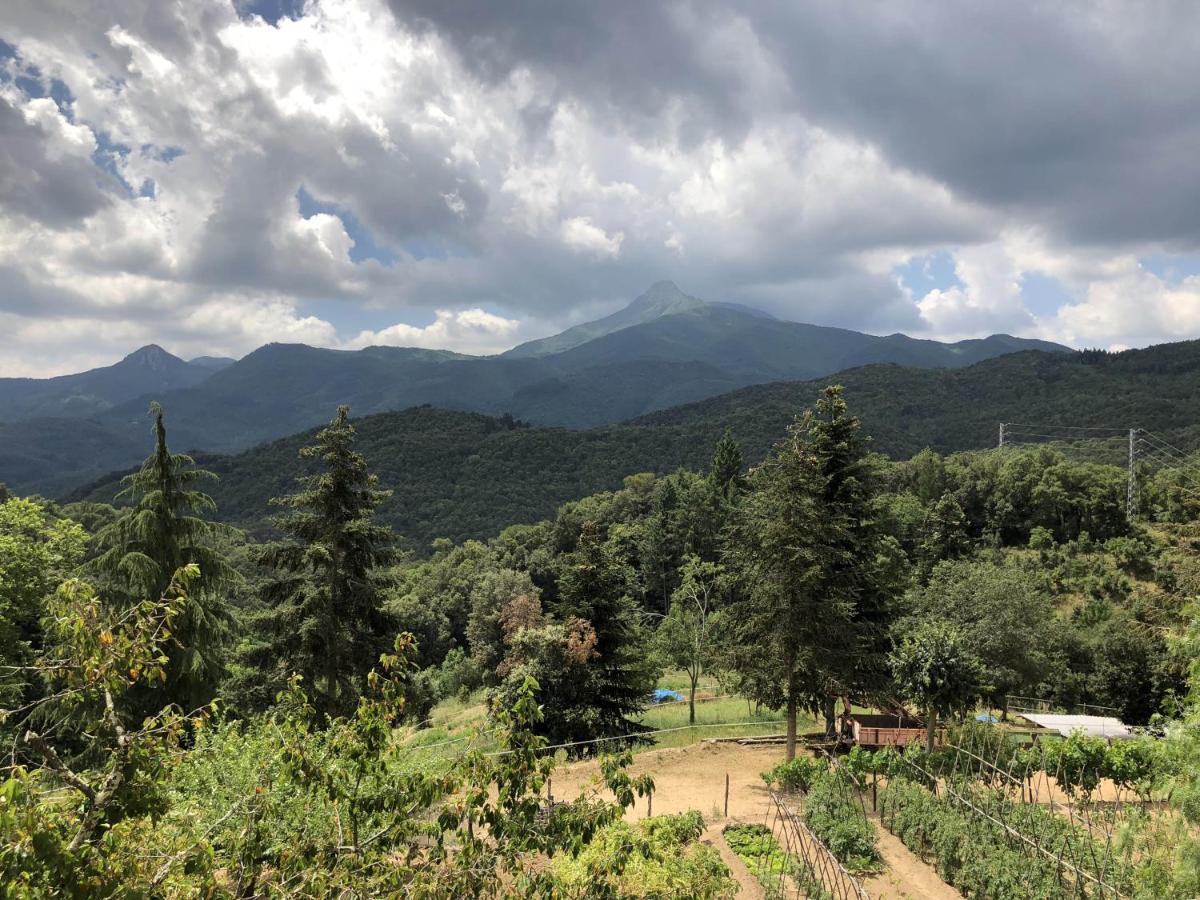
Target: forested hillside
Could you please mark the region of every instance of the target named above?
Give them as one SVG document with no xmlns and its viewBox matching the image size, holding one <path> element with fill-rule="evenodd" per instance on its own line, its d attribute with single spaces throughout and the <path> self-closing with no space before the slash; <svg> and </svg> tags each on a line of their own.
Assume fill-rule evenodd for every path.
<svg viewBox="0 0 1200 900">
<path fill-rule="evenodd" d="M 580 431 L 557 428 L 519 427 L 511 420 L 426 408 L 363 417 L 357 422 L 363 452 L 393 495 L 381 508 L 381 516 L 420 549 L 437 537 L 487 537 L 507 524 L 545 517 L 567 500 L 619 486 L 624 476 L 639 472 L 668 473 L 681 466 L 699 468 L 717 439 L 729 428 L 750 463 L 759 461 L 827 382 L 838 381 L 871 435 L 871 450 L 900 460 L 929 447 L 943 453 L 996 446 L 1000 421 L 1029 423 L 1022 433 L 1041 434 L 1055 426 L 1113 425 L 1112 442 L 1091 448 L 1094 457 L 1118 462 L 1127 451 L 1121 429 L 1137 425 L 1157 432 L 1185 451 L 1198 446 L 1200 414 L 1200 343 L 1186 343 L 1118 354 L 1016 354 L 955 371 L 916 370 L 893 366 L 869 366 L 841 373 L 834 379 L 764 385 L 613 426 Z M 262 534 L 267 500 L 280 492 L 303 467 L 296 452 L 312 436 L 308 431 L 231 456 L 204 456 L 206 462 L 222 479 L 212 490 L 227 519 Z M 115 477 L 70 494 L 74 498 L 110 502 L 117 488 Z"/>
<path fill-rule="evenodd" d="M 1066 350 L 1051 343 L 1000 336 L 948 344 L 781 321 L 742 306 L 699 301 L 666 282 L 655 285 L 621 312 L 499 356 L 478 357 L 444 351 L 375 346 L 352 352 L 291 344 L 267 344 L 232 364 L 186 363 L 150 346 L 110 369 L 60 379 L 0 381 L 0 422 L 8 448 L 0 446 L 0 479 L 28 491 L 53 492 L 91 480 L 107 468 L 133 464 L 139 456 L 128 449 L 130 437 L 140 433 L 146 406 L 152 399 L 170 409 L 177 445 L 212 452 L 234 452 L 326 422 L 330 410 L 347 403 L 361 416 L 426 404 L 499 416 L 508 414 L 537 424 L 587 429 L 716 395 L 750 384 L 817 377 L 866 362 L 893 362 L 920 367 L 957 367 L 1021 349 Z M 78 418 L 88 418 L 87 432 L 108 435 L 108 447 L 99 454 L 58 437 Z M 89 386 L 119 374 L 121 390 L 94 397 Z M 171 370 L 171 378 L 157 374 L 162 366 Z"/>
<path fill-rule="evenodd" d="M 429 556 L 404 554 L 381 515 L 390 479 L 409 491 L 399 500 L 434 513 L 464 501 L 450 486 L 492 444 L 495 480 L 509 468 L 530 472 L 585 445 L 552 446 L 535 441 L 592 435 L 594 464 L 618 466 L 621 454 L 653 447 L 603 442 L 596 435 L 426 408 L 362 419 L 358 432 L 343 407 L 325 428 L 242 456 L 215 504 L 247 502 L 238 472 L 254 472 L 279 514 L 273 539 L 262 543 L 202 516 L 213 511 L 213 482 L 195 461 L 169 451 L 167 422 L 155 409 L 149 457 L 124 481 L 131 510 L 94 503 L 55 505 L 0 492 L 0 739 L 12 748 L 0 805 L 0 875 L 18 896 L 51 897 L 82 885 L 88 895 L 733 896 L 734 886 L 704 821 L 725 819 L 730 846 L 777 885 L 781 874 L 822 877 L 765 844 L 771 829 L 740 836 L 718 807 L 622 823 L 636 802 L 649 806 L 656 779 L 635 773 L 633 752 L 667 735 L 694 742 L 701 676 L 728 693 L 739 717 L 721 726 L 754 730 L 754 703 L 782 725 L 785 760 L 762 774 L 795 800 L 812 832 L 855 874 L 893 873 L 866 816 L 865 777 L 885 774 L 879 820 L 918 854 L 928 854 L 941 878 L 983 898 L 1066 897 L 1061 873 L 1085 871 L 1131 897 L 1194 896 L 1194 872 L 1177 853 L 1195 850 L 1187 803 L 1200 781 L 1191 723 L 1196 719 L 1197 500 L 1183 469 L 1143 473 L 1135 518 L 1127 507 L 1127 471 L 1072 458 L 1047 447 L 968 452 L 894 462 L 868 452 L 869 437 L 837 388 L 822 390 L 787 432 L 749 470 L 737 440 L 688 446 L 702 460 L 672 473 L 629 475 L 614 489 L 565 503 L 533 524 L 511 524 L 486 541 L 437 540 Z M 806 754 L 803 726 L 824 746 L 840 733 L 838 704 L 905 710 L 927 726 L 904 755 L 855 747 L 838 763 Z M 1150 730 L 1130 741 L 1044 734 L 1033 748 L 994 715 L 1005 716 L 1014 696 L 1062 709 L 1099 707 Z M 587 783 L 606 787 L 549 802 L 554 766 L 599 751 Z M 650 706 L 663 677 L 684 688 L 688 725 L 656 729 Z M 1066 793 L 1065 813 L 1032 797 L 1042 782 Z M 1128 854 L 1116 854 L 1090 828 L 1119 828 Z M 671 433 L 667 427 L 622 426 L 611 434 L 630 439 Z M 1046 835 L 1072 829 L 1061 858 L 1042 853 Z M 1022 765 L 1019 793 L 995 773 Z M 1088 829 L 1073 825 L 1074 805 L 1096 813 Z M 1001 821 L 1001 831 L 1022 841 L 968 829 Z M 1103 799 L 1111 789 L 1127 792 L 1119 806 Z"/>
</svg>

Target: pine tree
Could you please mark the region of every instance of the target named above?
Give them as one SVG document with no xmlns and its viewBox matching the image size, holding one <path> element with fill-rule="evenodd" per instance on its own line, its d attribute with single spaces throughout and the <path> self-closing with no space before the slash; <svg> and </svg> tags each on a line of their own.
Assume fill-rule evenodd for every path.
<svg viewBox="0 0 1200 900">
<path fill-rule="evenodd" d="M 264 588 L 263 599 L 269 609 L 257 622 L 264 641 L 248 653 L 248 661 L 277 682 L 294 672 L 303 676 L 316 708 L 333 716 L 351 711 L 361 690 L 361 681 L 386 646 L 388 624 L 374 570 L 393 559 L 391 529 L 375 524 L 372 517 L 389 492 L 377 489 L 377 478 L 368 471 L 364 457 L 353 449 L 355 430 L 348 420 L 349 407 L 341 405 L 330 425 L 318 433 L 315 444 L 301 449 L 300 458 L 321 460 L 322 472 L 300 478 L 301 491 L 273 502 L 290 510 L 275 519 L 276 526 L 290 539 L 265 546 L 258 553 L 258 563 L 273 571 L 275 578 Z"/>
<path fill-rule="evenodd" d="M 870 466 L 857 419 L 849 415 L 839 387 L 826 388 L 817 404 L 791 427 L 788 435 L 753 474 L 730 527 L 727 557 L 738 583 L 727 619 L 730 624 L 728 661 L 762 702 L 787 708 L 789 758 L 794 757 L 797 711 L 802 708 L 827 714 L 837 694 L 861 694 L 880 689 L 887 679 L 887 645 L 892 600 L 898 591 L 898 545 L 888 543 L 874 522 Z"/>
<path fill-rule="evenodd" d="M 683 551 L 678 519 L 680 499 L 676 481 L 678 476 L 670 476 L 662 480 L 656 499 L 654 513 L 647 519 L 640 547 L 641 567 L 644 574 L 646 605 L 659 612 L 666 612 L 678 579 L 678 568 L 682 561 Z"/>
<path fill-rule="evenodd" d="M 722 437 L 715 446 L 709 478 L 715 491 L 727 499 L 732 499 L 742 485 L 743 458 L 740 446 L 727 428 Z"/>
<path fill-rule="evenodd" d="M 891 648 L 890 627 L 896 612 L 896 600 L 906 583 L 904 554 L 897 541 L 885 535 L 878 516 L 876 467 L 867 450 L 867 441 L 862 434 L 860 420 L 850 414 L 840 385 L 825 388 L 809 419 L 809 439 L 825 482 L 821 500 L 823 537 L 829 556 L 822 577 L 822 591 L 849 598 L 851 605 L 847 622 L 838 631 L 841 651 L 834 657 L 823 692 L 811 698 L 815 707 L 820 705 L 828 732 L 833 730 L 836 696 L 851 694 L 868 701 L 885 692 L 891 680 L 886 657 Z"/>
<path fill-rule="evenodd" d="M 197 487 L 202 480 L 216 480 L 215 474 L 196 467 L 194 460 L 185 454 L 172 454 L 168 448 L 162 408 L 153 403 L 155 449 L 138 470 L 123 480 L 124 488 L 117 497 L 131 499 L 134 507 L 97 533 L 96 542 L 102 553 L 89 565 L 107 581 L 108 593 L 121 595 L 130 603 L 164 596 L 178 570 L 193 563 L 201 572 L 192 583 L 187 602 L 175 620 L 168 652 L 166 698 L 188 711 L 210 701 L 225 671 L 225 650 L 231 637 L 233 620 L 223 593 L 239 580 L 219 548 L 236 534 L 236 530 L 200 517 L 217 511 L 212 498 Z"/>
<path fill-rule="evenodd" d="M 632 718 L 644 709 L 658 676 L 647 651 L 648 637 L 630 593 L 632 575 L 603 542 L 595 523 L 584 523 L 576 550 L 572 555 L 560 581 L 560 596 L 553 610 L 560 620 L 582 619 L 590 623 L 595 633 L 595 660 L 589 664 L 589 695 L 584 700 L 590 712 L 590 737 L 629 734 L 640 730 Z"/>
</svg>

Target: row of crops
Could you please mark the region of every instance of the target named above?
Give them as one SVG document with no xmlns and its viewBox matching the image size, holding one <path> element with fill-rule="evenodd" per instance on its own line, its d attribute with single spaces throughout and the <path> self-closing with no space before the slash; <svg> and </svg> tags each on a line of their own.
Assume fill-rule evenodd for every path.
<svg viewBox="0 0 1200 900">
<path fill-rule="evenodd" d="M 1081 736 L 1034 745 L 1020 743 L 996 727 L 976 726 L 951 731 L 943 745 L 930 755 L 913 746 L 902 754 L 890 749 L 873 753 L 856 748 L 844 758 L 799 758 L 763 774 L 770 786 L 796 795 L 795 806 L 806 826 L 847 870 L 861 877 L 882 869 L 875 825 L 883 825 L 965 897 L 1004 900 L 1164 896 L 1156 873 L 1173 850 L 1169 835 L 1189 826 L 1181 816 L 1153 799 L 1169 781 L 1173 764 L 1153 739 L 1109 743 Z"/>
</svg>

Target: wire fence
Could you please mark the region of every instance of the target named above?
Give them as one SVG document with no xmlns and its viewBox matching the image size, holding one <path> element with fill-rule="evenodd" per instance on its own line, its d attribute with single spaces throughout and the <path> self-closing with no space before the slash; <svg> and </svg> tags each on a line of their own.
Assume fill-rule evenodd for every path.
<svg viewBox="0 0 1200 900">
<path fill-rule="evenodd" d="M 1093 802 L 1090 789 L 1085 795 L 1079 785 L 1101 784 L 1100 773 L 1079 766 L 1063 753 L 1056 754 L 1036 744 L 1018 748 L 992 730 L 963 729 L 931 756 L 896 755 L 894 774 L 920 784 L 938 798 L 957 807 L 965 816 L 986 824 L 1009 845 L 1038 864 L 1054 866 L 1065 895 L 1092 898 L 1123 898 L 1129 895 L 1132 872 L 1131 860 L 1119 850 L 1118 830 L 1122 820 L 1115 806 Z M 881 820 L 893 831 L 897 809 L 880 808 Z"/>
<path fill-rule="evenodd" d="M 773 789 L 768 791 L 769 802 L 765 823 L 778 842 L 772 852 L 759 857 L 756 875 L 765 886 L 769 880 L 763 874 L 770 872 L 779 872 L 779 879 L 770 893 L 770 897 L 779 899 L 818 897 L 840 900 L 870 900 L 870 896 L 858 879 L 849 872 L 829 849 L 812 831 L 783 795 Z"/>
</svg>

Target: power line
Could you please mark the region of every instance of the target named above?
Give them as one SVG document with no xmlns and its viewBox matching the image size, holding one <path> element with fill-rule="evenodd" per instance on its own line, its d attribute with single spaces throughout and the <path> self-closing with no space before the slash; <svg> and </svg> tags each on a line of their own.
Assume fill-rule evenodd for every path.
<svg viewBox="0 0 1200 900">
<path fill-rule="evenodd" d="M 1053 440 L 1080 440 L 1081 438 L 1074 437 L 1067 435 L 1050 434 L 1044 433 L 1030 432 L 1018 433 L 1014 435 L 1006 431 L 1006 442 L 1012 437 L 1020 438 L 1027 437 L 1032 437 L 1047 438 Z M 1117 438 L 1117 435 L 1112 436 Z"/>
<path fill-rule="evenodd" d="M 1037 424 L 1025 423 L 1007 422 L 1003 423 L 1005 427 L 1028 428 L 1052 428 L 1058 430 L 1110 431 L 1120 432 L 1124 432 L 1128 431 L 1128 426 L 1081 426 Z"/>
</svg>

